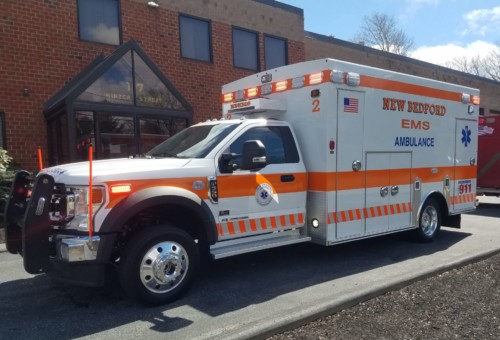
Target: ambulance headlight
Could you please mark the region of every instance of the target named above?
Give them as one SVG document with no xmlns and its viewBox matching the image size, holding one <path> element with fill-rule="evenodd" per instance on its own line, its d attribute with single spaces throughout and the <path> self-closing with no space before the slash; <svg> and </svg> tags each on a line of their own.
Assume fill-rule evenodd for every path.
<svg viewBox="0 0 500 340">
<path fill-rule="evenodd" d="M 68 229 L 83 231 L 88 231 L 88 219 L 89 197 L 89 188 L 85 186 L 72 188 L 71 199 L 72 197 L 72 209 L 68 211 L 68 217 L 71 218 L 67 226 Z M 92 203 L 93 217 L 104 203 L 104 188 L 98 187 L 93 187 L 92 194 Z"/>
</svg>

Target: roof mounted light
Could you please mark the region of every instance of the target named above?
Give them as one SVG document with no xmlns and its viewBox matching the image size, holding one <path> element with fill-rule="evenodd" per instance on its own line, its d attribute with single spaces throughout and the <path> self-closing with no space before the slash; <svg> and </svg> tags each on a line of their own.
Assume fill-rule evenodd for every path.
<svg viewBox="0 0 500 340">
<path fill-rule="evenodd" d="M 462 92 L 462 96 L 461 99 L 462 103 L 467 104 L 471 102 L 471 96 L 469 94 L 463 93 Z"/>
<path fill-rule="evenodd" d="M 323 80 L 323 74 L 322 72 L 319 72 L 311 74 L 308 76 L 309 80 L 309 84 L 312 85 L 321 83 Z"/>
<path fill-rule="evenodd" d="M 239 101 L 244 99 L 245 91 L 243 90 L 240 90 L 236 91 L 235 101 Z"/>
<path fill-rule="evenodd" d="M 223 102 L 226 103 L 233 101 L 233 93 L 231 92 L 229 93 L 223 94 Z"/>
<path fill-rule="evenodd" d="M 304 76 L 300 76 L 292 79 L 292 88 L 295 89 L 303 87 L 305 84 L 305 78 Z"/>
<path fill-rule="evenodd" d="M 286 80 L 282 81 L 280 81 L 275 83 L 275 91 L 277 92 L 281 92 L 287 90 L 288 85 L 288 81 Z"/>
<path fill-rule="evenodd" d="M 266 84 L 265 84 L 261 86 L 261 94 L 263 95 L 267 95 L 272 93 L 272 84 L 270 83 Z"/>
<path fill-rule="evenodd" d="M 472 102 L 475 105 L 480 105 L 480 97 L 478 96 L 471 96 Z"/>
<path fill-rule="evenodd" d="M 248 98 L 252 98 L 258 96 L 258 89 L 257 87 L 253 87 L 253 88 L 246 89 L 246 97 Z"/>
<path fill-rule="evenodd" d="M 336 70 L 332 70 L 331 72 L 330 79 L 333 83 L 339 84 L 343 84 L 344 82 L 344 72 Z"/>
<path fill-rule="evenodd" d="M 359 86 L 360 82 L 360 76 L 358 73 L 348 72 L 347 71 L 346 78 L 346 84 L 354 87 Z"/>
</svg>

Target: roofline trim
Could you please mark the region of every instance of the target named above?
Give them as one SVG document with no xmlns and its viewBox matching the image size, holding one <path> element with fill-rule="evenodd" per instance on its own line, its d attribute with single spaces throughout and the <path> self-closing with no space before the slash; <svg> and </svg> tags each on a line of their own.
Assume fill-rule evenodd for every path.
<svg viewBox="0 0 500 340">
<path fill-rule="evenodd" d="M 492 79 L 479 76 L 431 63 L 408 57 L 384 51 L 370 47 L 324 35 L 308 31 L 304 31 L 305 38 L 315 39 L 324 42 L 368 53 L 382 56 L 388 58 L 406 62 L 412 64 L 441 71 L 484 82 L 488 82 L 498 86 L 500 82 Z"/>
<path fill-rule="evenodd" d="M 304 12 L 302 8 L 297 7 L 290 5 L 274 0 L 252 0 L 255 2 L 274 7 L 299 15 L 303 17 L 304 16 Z"/>
</svg>

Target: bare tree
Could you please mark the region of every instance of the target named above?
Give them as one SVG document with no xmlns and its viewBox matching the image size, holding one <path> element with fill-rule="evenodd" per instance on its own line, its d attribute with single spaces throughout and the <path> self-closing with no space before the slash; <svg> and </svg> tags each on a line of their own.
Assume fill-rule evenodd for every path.
<svg viewBox="0 0 500 340">
<path fill-rule="evenodd" d="M 463 72 L 472 74 L 480 76 L 484 76 L 481 59 L 479 55 L 472 57 L 461 56 L 453 58 L 451 61 L 446 62 L 446 66 Z"/>
<path fill-rule="evenodd" d="M 488 76 L 492 79 L 498 81 L 500 81 L 500 41 L 496 43 L 496 48 L 490 52 L 484 61 L 485 66 L 485 70 Z"/>
<path fill-rule="evenodd" d="M 359 43 L 385 51 L 401 55 L 407 55 L 414 46 L 414 42 L 412 38 L 406 35 L 406 33 L 402 30 L 397 28 L 395 17 L 384 14 L 376 13 L 372 15 L 364 17 L 364 22 L 354 40 Z"/>
<path fill-rule="evenodd" d="M 496 47 L 486 55 L 482 56 L 478 55 L 472 57 L 460 56 L 462 57 L 457 57 L 446 63 L 446 66 L 460 71 L 476 75 L 483 77 L 490 78 L 497 81 L 500 81 L 500 42 L 497 42 Z"/>
</svg>

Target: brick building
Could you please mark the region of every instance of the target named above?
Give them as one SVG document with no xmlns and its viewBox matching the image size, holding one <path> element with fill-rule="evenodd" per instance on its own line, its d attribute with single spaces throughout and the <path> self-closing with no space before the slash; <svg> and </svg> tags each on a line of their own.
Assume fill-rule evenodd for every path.
<svg viewBox="0 0 500 340">
<path fill-rule="evenodd" d="M 163 138 L 192 122 L 221 117 L 220 91 L 222 84 L 264 69 L 304 60 L 303 35 L 303 13 L 301 9 L 268 1 L 228 0 L 206 1 L 157 1 L 158 7 L 143 0 L 28 0 L 24 1 L 2 0 L 0 5 L 0 114 L 2 129 L 1 143 L 20 165 L 35 170 L 37 163 L 37 147 L 42 146 L 45 164 L 56 164 L 85 158 L 81 151 L 89 140 L 94 143 L 96 158 L 109 158 L 141 153 L 145 143 Z"/>
<path fill-rule="evenodd" d="M 23 1 L 1 0 L 0 5 L 0 145 L 9 151 L 17 163 L 29 170 L 35 170 L 37 163 L 37 147 L 41 145 L 45 166 L 86 159 L 85 146 L 91 141 L 95 148 L 95 158 L 109 158 L 140 154 L 150 146 L 189 124 L 221 116 L 220 89 L 223 84 L 259 71 L 311 59 L 332 57 L 480 88 L 482 92 L 482 113 L 500 113 L 500 83 L 454 71 L 444 68 L 304 31 L 304 18 L 302 9 L 271 0 L 155 0 L 27 0 Z"/>
</svg>

